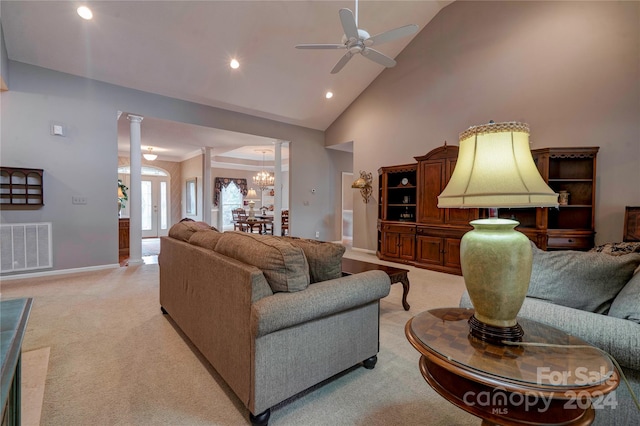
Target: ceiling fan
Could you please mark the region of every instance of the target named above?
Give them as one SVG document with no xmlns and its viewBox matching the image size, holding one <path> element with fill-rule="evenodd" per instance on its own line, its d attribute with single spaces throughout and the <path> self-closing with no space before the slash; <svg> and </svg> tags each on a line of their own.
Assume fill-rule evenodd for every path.
<svg viewBox="0 0 640 426">
<path fill-rule="evenodd" d="M 358 28 L 357 23 L 358 5 L 358 1 L 356 0 L 356 12 L 355 17 L 351 9 L 343 8 L 339 10 L 340 19 L 344 32 L 342 39 L 342 44 L 299 44 L 294 47 L 301 49 L 347 49 L 347 51 L 337 63 L 331 71 L 332 75 L 338 73 L 354 55 L 360 53 L 366 58 L 386 67 L 390 68 L 396 65 L 396 61 L 371 47 L 413 34 L 418 31 L 418 26 L 414 24 L 407 25 L 371 36 L 363 29 Z"/>
</svg>

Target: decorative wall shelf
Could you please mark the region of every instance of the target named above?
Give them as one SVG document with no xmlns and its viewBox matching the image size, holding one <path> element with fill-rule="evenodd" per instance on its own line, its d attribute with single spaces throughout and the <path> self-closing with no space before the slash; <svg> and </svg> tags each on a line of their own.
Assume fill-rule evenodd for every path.
<svg viewBox="0 0 640 426">
<path fill-rule="evenodd" d="M 0 205 L 35 206 L 44 206 L 43 187 L 43 169 L 18 168 L 12 167 L 0 167 Z"/>
</svg>

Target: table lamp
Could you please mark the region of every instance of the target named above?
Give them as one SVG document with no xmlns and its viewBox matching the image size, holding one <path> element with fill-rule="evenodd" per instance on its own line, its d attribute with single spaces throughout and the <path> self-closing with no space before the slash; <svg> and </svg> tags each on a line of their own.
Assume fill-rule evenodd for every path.
<svg viewBox="0 0 640 426">
<path fill-rule="evenodd" d="M 246 200 L 248 200 L 249 210 L 247 220 L 252 221 L 256 221 L 254 208 L 255 204 L 255 200 L 257 199 L 257 194 L 255 190 L 256 189 L 250 188 L 247 193 Z"/>
<path fill-rule="evenodd" d="M 544 181 L 535 165 L 529 146 L 529 128 L 527 124 L 514 122 L 498 123 L 491 122 L 484 125 L 474 126 L 461 133 L 457 163 L 449 182 L 438 198 L 438 208 L 497 208 L 558 207 L 557 195 Z M 460 253 L 462 274 L 475 312 L 469 321 L 471 335 L 494 344 L 500 344 L 504 341 L 520 341 L 524 333 L 516 318 L 527 293 L 532 269 L 532 253 L 529 238 L 514 229 L 520 223 L 514 220 L 491 217 L 470 222 L 474 229 L 466 233 L 461 240 Z"/>
</svg>

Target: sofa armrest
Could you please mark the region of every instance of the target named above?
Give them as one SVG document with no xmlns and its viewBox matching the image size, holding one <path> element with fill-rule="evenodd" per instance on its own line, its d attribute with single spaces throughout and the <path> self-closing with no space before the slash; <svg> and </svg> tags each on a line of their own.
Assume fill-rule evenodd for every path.
<svg viewBox="0 0 640 426">
<path fill-rule="evenodd" d="M 536 299 L 527 297 L 518 315 L 519 316 L 537 321 L 555 327 L 584 340 L 612 355 L 621 366 L 640 371 L 640 325 L 635 322 L 567 307 Z M 464 292 L 460 302 L 460 307 L 472 307 L 468 294 Z"/>
<path fill-rule="evenodd" d="M 390 290 L 390 280 L 387 274 L 381 271 L 369 271 L 313 284 L 303 291 L 288 293 L 277 293 L 272 296 L 263 298 L 252 305 L 251 320 L 251 329 L 253 337 L 258 337 L 282 329 L 370 303 L 380 299 L 388 295 Z"/>
</svg>

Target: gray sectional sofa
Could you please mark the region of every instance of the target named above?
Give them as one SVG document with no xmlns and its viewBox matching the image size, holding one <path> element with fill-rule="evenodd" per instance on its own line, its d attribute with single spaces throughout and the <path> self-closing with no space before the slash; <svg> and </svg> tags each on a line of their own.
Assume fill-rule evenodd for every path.
<svg viewBox="0 0 640 426">
<path fill-rule="evenodd" d="M 212 365 L 250 412 L 250 419 L 253 424 L 267 424 L 271 407 L 302 391 L 360 363 L 367 368 L 374 368 L 379 348 L 379 300 L 389 294 L 390 280 L 384 272 L 374 271 L 342 277 L 340 265 L 344 247 L 340 245 L 292 238 L 267 236 L 238 232 L 220 232 L 194 222 L 181 222 L 172 227 L 168 237 L 162 237 L 159 259 L 160 277 L 160 303 L 162 308 Z"/>
<path fill-rule="evenodd" d="M 546 252 L 533 247 L 533 270 L 528 294 L 519 313 L 520 317 L 528 318 L 553 326 L 580 338 L 611 354 L 619 363 L 635 394 L 640 397 L 640 254 L 630 252 L 640 249 L 640 243 L 626 251 L 615 249 L 621 245 L 610 245 L 614 248 L 600 247 L 591 252 L 559 251 Z M 635 404 L 625 383 L 621 382 L 614 395 L 596 410 L 595 425 L 610 426 L 640 425 L 640 409 Z M 466 292 L 460 302 L 460 307 L 473 307 Z"/>
</svg>

